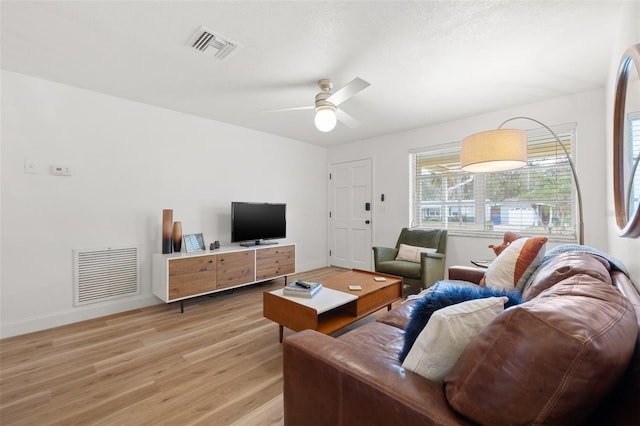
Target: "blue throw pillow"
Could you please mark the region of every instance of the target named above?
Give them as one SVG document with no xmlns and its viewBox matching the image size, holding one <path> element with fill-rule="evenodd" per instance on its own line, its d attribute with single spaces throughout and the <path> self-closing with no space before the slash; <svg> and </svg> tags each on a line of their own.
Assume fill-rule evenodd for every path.
<svg viewBox="0 0 640 426">
<path fill-rule="evenodd" d="M 517 290 L 497 289 L 488 287 L 476 286 L 457 285 L 453 282 L 448 283 L 445 281 L 436 284 L 436 288 L 417 302 L 412 310 L 411 317 L 405 329 L 405 342 L 399 356 L 400 362 L 404 362 L 415 341 L 426 325 L 431 316 L 436 310 L 452 305 L 471 300 L 490 297 L 499 297 L 506 296 L 508 300 L 505 305 L 505 309 L 518 304 L 521 302 L 521 293 Z"/>
</svg>

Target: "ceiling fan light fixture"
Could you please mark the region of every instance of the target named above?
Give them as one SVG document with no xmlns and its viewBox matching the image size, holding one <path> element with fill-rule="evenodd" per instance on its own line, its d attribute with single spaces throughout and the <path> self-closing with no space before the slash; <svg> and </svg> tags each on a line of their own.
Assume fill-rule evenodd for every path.
<svg viewBox="0 0 640 426">
<path fill-rule="evenodd" d="M 337 123 L 336 111 L 336 107 L 331 105 L 323 105 L 317 107 L 314 121 L 317 129 L 322 132 L 329 132 L 334 129 Z"/>
</svg>

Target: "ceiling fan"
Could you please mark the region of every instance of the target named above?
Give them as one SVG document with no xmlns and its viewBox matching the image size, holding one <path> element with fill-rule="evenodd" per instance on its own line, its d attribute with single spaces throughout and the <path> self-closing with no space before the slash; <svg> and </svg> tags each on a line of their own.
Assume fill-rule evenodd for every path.
<svg viewBox="0 0 640 426">
<path fill-rule="evenodd" d="M 359 121 L 337 107 L 342 103 L 369 86 L 371 84 L 360 78 L 357 77 L 336 92 L 332 92 L 333 87 L 333 83 L 331 79 L 321 79 L 317 83 L 321 90 L 316 96 L 314 106 L 307 106 L 287 108 L 272 110 L 269 112 L 276 112 L 309 109 L 315 109 L 316 113 L 314 121 L 317 129 L 323 132 L 329 132 L 335 128 L 337 121 L 341 122 L 349 127 L 354 128 L 360 125 Z"/>
</svg>

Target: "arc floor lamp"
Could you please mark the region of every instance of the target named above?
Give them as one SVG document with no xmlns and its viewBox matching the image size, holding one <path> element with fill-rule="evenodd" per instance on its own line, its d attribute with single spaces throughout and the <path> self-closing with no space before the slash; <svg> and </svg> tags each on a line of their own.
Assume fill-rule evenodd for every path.
<svg viewBox="0 0 640 426">
<path fill-rule="evenodd" d="M 526 116 L 518 116 L 506 120 L 495 130 L 482 132 L 471 135 L 462 140 L 460 160 L 461 168 L 465 171 L 474 173 L 485 172 L 496 172 L 516 169 L 525 166 L 527 162 L 527 139 L 526 134 L 523 130 L 513 129 L 501 129 L 504 125 L 512 121 L 522 119 L 531 121 L 543 127 L 551 133 L 564 152 L 570 166 L 576 188 L 578 207 L 578 237 L 580 246 L 584 244 L 584 232 L 582 198 L 581 191 L 575 167 L 567 148 L 554 131 L 542 122 Z"/>
</svg>

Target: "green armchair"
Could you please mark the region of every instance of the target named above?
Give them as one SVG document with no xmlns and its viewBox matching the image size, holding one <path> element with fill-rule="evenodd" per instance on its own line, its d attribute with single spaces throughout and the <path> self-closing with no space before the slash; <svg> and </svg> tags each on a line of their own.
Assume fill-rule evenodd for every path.
<svg viewBox="0 0 640 426">
<path fill-rule="evenodd" d="M 381 247 L 373 247 L 375 271 L 403 277 L 403 296 L 416 293 L 433 285 L 436 281 L 444 279 L 447 239 L 447 230 L 411 230 L 403 228 L 396 244 L 395 248 Z M 419 254 L 419 261 L 396 260 L 401 243 L 412 246 L 435 249 L 435 252 L 423 252 Z"/>
</svg>

